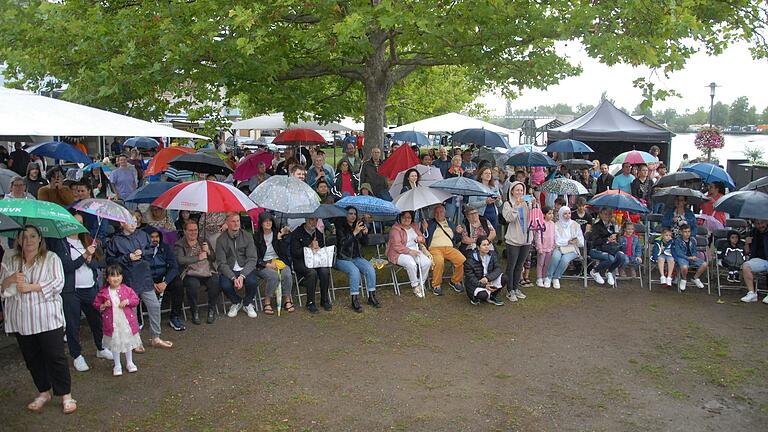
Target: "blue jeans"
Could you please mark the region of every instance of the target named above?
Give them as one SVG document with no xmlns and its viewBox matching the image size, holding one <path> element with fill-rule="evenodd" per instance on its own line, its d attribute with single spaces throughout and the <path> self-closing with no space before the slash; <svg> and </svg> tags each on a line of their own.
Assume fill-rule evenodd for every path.
<svg viewBox="0 0 768 432">
<path fill-rule="evenodd" d="M 599 261 L 594 270 L 598 272 L 605 270 L 612 272 L 617 268 L 626 266 L 630 259 L 622 252 L 618 252 L 614 255 L 596 249 L 592 249 L 589 253 L 590 258 Z"/>
<path fill-rule="evenodd" d="M 350 289 L 350 295 L 359 295 L 360 289 L 361 273 L 365 275 L 367 292 L 375 291 L 376 287 L 376 274 L 374 269 L 370 262 L 362 258 L 358 257 L 350 260 L 337 259 L 334 268 L 347 274 L 349 279 Z"/>
<path fill-rule="evenodd" d="M 552 256 L 547 271 L 547 278 L 552 279 L 560 279 L 567 268 L 570 262 L 580 255 L 575 252 L 571 252 L 564 254 L 560 252 L 559 248 L 555 248 L 552 253 Z"/>
<path fill-rule="evenodd" d="M 242 302 L 245 306 L 254 304 L 254 299 L 257 293 L 258 281 L 258 277 L 255 271 L 253 271 L 244 279 L 245 299 L 238 295 L 235 289 L 233 280 L 221 274 L 219 280 L 221 289 L 233 304 L 238 304 Z M 240 276 L 240 272 L 234 272 L 236 276 Z"/>
</svg>

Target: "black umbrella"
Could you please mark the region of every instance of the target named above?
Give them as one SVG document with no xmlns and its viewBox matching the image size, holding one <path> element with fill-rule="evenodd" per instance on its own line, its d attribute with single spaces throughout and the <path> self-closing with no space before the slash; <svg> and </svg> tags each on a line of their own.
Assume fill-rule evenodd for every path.
<svg viewBox="0 0 768 432">
<path fill-rule="evenodd" d="M 752 181 L 740 189 L 742 191 L 753 191 L 751 190 L 757 191 L 768 192 L 768 176 Z"/>
<path fill-rule="evenodd" d="M 565 166 L 570 170 L 577 169 L 592 168 L 593 164 L 591 161 L 583 159 L 566 159 L 559 163 L 564 166 Z"/>
<path fill-rule="evenodd" d="M 473 144 L 486 147 L 494 147 L 507 148 L 506 143 L 500 134 L 486 129 L 472 128 L 460 130 L 451 136 L 452 143 L 458 143 Z"/>
<path fill-rule="evenodd" d="M 727 194 L 718 199 L 714 206 L 714 210 L 728 213 L 731 217 L 747 219 L 768 219 L 768 193 L 756 191 L 738 191 Z"/>
<path fill-rule="evenodd" d="M 655 203 L 662 202 L 669 207 L 674 207 L 674 202 L 676 197 L 681 196 L 686 197 L 689 204 L 699 204 L 710 200 L 707 196 L 698 191 L 689 188 L 673 186 L 673 187 L 662 188 L 655 191 L 653 195 L 652 194 Z"/>
<path fill-rule="evenodd" d="M 11 231 L 16 231 L 21 229 L 21 226 L 9 217 L 3 214 L 0 214 L 0 232 Z"/>
<path fill-rule="evenodd" d="M 347 212 L 345 209 L 329 204 L 321 204 L 314 212 L 306 213 L 285 213 L 284 216 L 290 218 L 309 218 L 328 219 L 333 218 L 342 217 L 346 216 Z"/>
<path fill-rule="evenodd" d="M 690 172 L 686 172 L 677 172 L 663 176 L 654 184 L 655 187 L 686 186 L 696 184 L 701 184 L 701 178 L 695 174 Z"/>
<path fill-rule="evenodd" d="M 512 156 L 506 161 L 505 165 L 512 166 L 525 166 L 532 167 L 536 166 L 549 167 L 556 167 L 558 163 L 544 153 L 536 152 L 522 152 Z"/>
<path fill-rule="evenodd" d="M 169 162 L 170 166 L 178 170 L 185 170 L 197 173 L 229 175 L 234 171 L 222 160 L 218 157 L 200 152 L 195 153 L 189 153 L 180 155 Z"/>
</svg>

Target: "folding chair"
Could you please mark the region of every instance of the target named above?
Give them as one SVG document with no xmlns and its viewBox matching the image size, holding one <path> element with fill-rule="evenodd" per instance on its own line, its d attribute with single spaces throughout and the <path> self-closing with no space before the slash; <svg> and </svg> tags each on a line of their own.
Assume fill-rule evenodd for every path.
<svg viewBox="0 0 768 432">
<path fill-rule="evenodd" d="M 583 288 L 587 288 L 589 276 L 588 275 L 589 267 L 594 264 L 592 259 L 588 255 L 588 250 L 586 240 L 585 244 L 578 257 L 574 258 L 573 262 L 581 262 L 581 272 L 576 274 L 569 275 L 567 274 L 563 274 L 560 279 L 573 280 L 581 280 L 583 283 Z"/>
<path fill-rule="evenodd" d="M 376 258 L 382 259 L 386 262 L 383 268 L 389 270 L 391 282 L 387 283 L 381 282 L 381 279 L 377 277 L 377 284 L 376 288 L 392 286 L 396 295 L 400 296 L 399 284 L 397 278 L 395 266 L 389 262 L 384 252 L 386 245 L 387 239 L 384 234 L 376 233 L 368 234 L 368 246 L 376 247 Z"/>
</svg>

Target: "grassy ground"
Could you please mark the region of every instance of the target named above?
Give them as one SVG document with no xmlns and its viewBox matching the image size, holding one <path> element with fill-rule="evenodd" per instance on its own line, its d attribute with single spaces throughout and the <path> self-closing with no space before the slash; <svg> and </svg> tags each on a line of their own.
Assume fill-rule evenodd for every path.
<svg viewBox="0 0 768 432">
<path fill-rule="evenodd" d="M 739 303 L 735 293 L 719 305 L 715 297 L 694 289 L 682 295 L 667 290 L 646 291 L 625 282 L 620 289 L 592 288 L 584 290 L 569 282 L 560 290 L 528 289 L 529 298 L 516 304 L 471 306 L 464 295 L 449 290 L 444 297 L 415 298 L 404 286 L 401 298 L 384 289 L 380 295 L 384 308 L 355 315 L 347 305 L 347 294 L 339 290 L 334 311 L 313 316 L 301 310 L 281 317 L 221 318 L 213 325 L 189 326 L 186 332 L 173 333 L 163 320 L 165 335 L 177 344 L 170 352 L 153 349 L 135 359 L 140 372 L 117 378 L 111 377 L 111 363 L 96 359 L 86 329 L 82 332 L 91 372 L 73 374 L 73 392 L 79 403 L 79 413 L 65 418 L 53 403 L 39 416 L 24 411 L 35 390 L 14 343 L 0 350 L 0 410 L 5 430 L 253 430 L 257 431 L 348 430 L 470 430 L 573 431 L 762 430 L 768 419 L 768 344 L 763 333 L 768 321 L 768 305 Z"/>
</svg>

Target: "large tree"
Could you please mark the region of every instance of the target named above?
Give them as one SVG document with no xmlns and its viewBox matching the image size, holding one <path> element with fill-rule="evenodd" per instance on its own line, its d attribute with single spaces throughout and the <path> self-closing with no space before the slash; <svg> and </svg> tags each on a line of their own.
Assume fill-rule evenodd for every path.
<svg viewBox="0 0 768 432">
<path fill-rule="evenodd" d="M 647 1 L 625 0 L 258 0 L 167 0 L 161 1 L 93 0 L 0 0 L 0 57 L 8 63 L 7 75 L 31 88 L 50 79 L 67 85 L 66 98 L 154 119 L 166 111 L 213 112 L 235 100 L 243 100 L 265 112 L 280 110 L 293 115 L 309 111 L 326 120 L 364 108 L 367 147 L 380 146 L 390 92 L 412 73 L 437 66 L 462 66 L 466 81 L 476 88 L 499 88 L 505 96 L 513 96 L 519 88 L 544 88 L 580 71 L 558 52 L 557 41 L 581 42 L 589 55 L 609 65 L 620 63 L 649 66 L 663 73 L 680 69 L 696 50 L 718 53 L 735 40 L 750 40 L 757 56 L 764 56 L 765 3 L 748 0 Z M 666 95 L 641 78 L 635 82 L 649 99 Z"/>
</svg>

